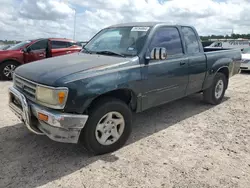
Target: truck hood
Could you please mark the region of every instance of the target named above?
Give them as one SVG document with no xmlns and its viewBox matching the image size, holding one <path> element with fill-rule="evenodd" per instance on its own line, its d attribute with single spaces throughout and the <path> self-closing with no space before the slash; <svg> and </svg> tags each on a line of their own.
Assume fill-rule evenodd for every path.
<svg viewBox="0 0 250 188">
<path fill-rule="evenodd" d="M 71 74 L 88 70 L 93 70 L 97 68 L 102 67 L 108 66 L 113 64 L 117 64 L 129 61 L 130 58 L 119 57 L 115 56 L 110 56 L 93 54 L 89 54 L 78 52 L 80 53 L 72 53 L 74 54 L 60 56 L 46 59 L 37 61 L 20 66 L 15 70 L 15 74 L 22 77 L 35 82 L 46 85 L 52 86 L 56 86 L 55 84 L 58 79 L 62 78 Z"/>
</svg>

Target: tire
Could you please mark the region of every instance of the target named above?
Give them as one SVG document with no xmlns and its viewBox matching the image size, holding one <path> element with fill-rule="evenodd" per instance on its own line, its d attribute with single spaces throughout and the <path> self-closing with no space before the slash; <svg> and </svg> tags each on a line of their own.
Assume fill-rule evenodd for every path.
<svg viewBox="0 0 250 188">
<path fill-rule="evenodd" d="M 100 100 L 89 110 L 89 118 L 80 136 L 80 141 L 89 152 L 95 155 L 99 155 L 112 152 L 122 147 L 126 142 L 131 132 L 132 128 L 132 113 L 130 109 L 127 104 L 120 100 L 113 98 L 108 97 Z M 122 122 L 121 124 L 111 128 L 110 124 L 106 124 L 104 123 L 109 117 L 104 115 L 112 113 L 112 117 L 116 117 L 117 114 L 119 114 L 119 117 Z M 118 132 L 122 132 L 121 136 L 117 139 L 111 135 L 105 143 L 100 143 L 103 137 L 105 141 L 105 134 L 109 135 L 108 131 L 112 131 L 114 128 Z M 103 127 L 103 125 L 107 125 L 106 130 L 98 131 L 99 127 Z M 98 125 L 99 122 L 103 124 Z M 117 130 L 119 126 L 119 131 Z M 102 133 L 107 132 L 108 133 Z"/>
<path fill-rule="evenodd" d="M 18 65 L 18 63 L 14 61 L 7 61 L 5 62 L 0 64 L 0 79 L 3 80 L 12 80 L 14 71 Z M 9 75 L 8 73 L 9 71 Z"/>
<path fill-rule="evenodd" d="M 204 101 L 210 104 L 216 105 L 221 103 L 222 100 L 224 96 L 226 89 L 227 89 L 228 81 L 225 75 L 225 74 L 219 72 L 219 73 L 216 74 L 212 84 L 209 88 L 203 91 L 203 97 Z M 223 89 L 219 89 L 217 84 L 220 84 L 218 83 L 222 84 Z M 222 92 L 217 92 L 220 91 Z"/>
</svg>

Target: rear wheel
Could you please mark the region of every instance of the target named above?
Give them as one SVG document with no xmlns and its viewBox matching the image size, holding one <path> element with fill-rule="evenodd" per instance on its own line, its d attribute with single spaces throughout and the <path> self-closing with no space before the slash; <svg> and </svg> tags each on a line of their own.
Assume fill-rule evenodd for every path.
<svg viewBox="0 0 250 188">
<path fill-rule="evenodd" d="M 103 98 L 98 102 L 90 109 L 89 118 L 86 125 L 83 130 L 81 134 L 80 140 L 83 144 L 87 150 L 97 155 L 102 154 L 109 153 L 114 151 L 120 148 L 124 145 L 128 138 L 131 132 L 132 122 L 132 113 L 129 107 L 122 101 L 117 99 L 111 98 Z"/>
<path fill-rule="evenodd" d="M 15 70 L 18 65 L 19 64 L 14 61 L 7 61 L 1 64 L 0 65 L 0 76 L 1 80 L 12 80 L 13 78 L 13 74 Z"/>
<path fill-rule="evenodd" d="M 223 98 L 227 87 L 228 81 L 225 75 L 224 74 L 219 72 L 215 76 L 213 83 L 210 88 L 209 88 L 204 91 L 203 92 L 204 101 L 211 104 L 215 105 L 221 103 L 221 102 Z"/>
</svg>

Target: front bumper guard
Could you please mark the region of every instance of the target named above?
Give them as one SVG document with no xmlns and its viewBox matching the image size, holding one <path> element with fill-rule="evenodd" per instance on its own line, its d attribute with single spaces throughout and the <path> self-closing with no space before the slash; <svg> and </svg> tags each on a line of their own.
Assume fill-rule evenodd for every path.
<svg viewBox="0 0 250 188">
<path fill-rule="evenodd" d="M 69 143 L 77 143 L 82 129 L 83 129 L 88 119 L 88 115 L 80 115 L 67 113 L 63 113 L 58 111 L 49 109 L 36 104 L 27 100 L 25 96 L 18 90 L 12 86 L 9 89 L 9 105 L 10 109 L 14 112 L 19 119 L 23 121 L 27 128 L 32 132 L 39 135 L 47 135 L 51 139 L 55 141 Z M 38 114 L 40 113 L 48 116 L 48 120 L 46 122 L 38 119 Z M 20 105 L 18 105 L 13 101 L 13 96 L 15 100 L 18 100 Z"/>
</svg>

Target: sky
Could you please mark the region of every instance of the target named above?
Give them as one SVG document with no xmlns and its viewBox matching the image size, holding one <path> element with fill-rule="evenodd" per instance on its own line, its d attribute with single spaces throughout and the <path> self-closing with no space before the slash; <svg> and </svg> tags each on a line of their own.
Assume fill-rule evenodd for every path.
<svg viewBox="0 0 250 188">
<path fill-rule="evenodd" d="M 195 27 L 200 35 L 221 35 L 231 34 L 233 29 L 235 33 L 250 33 L 250 1 L 248 0 L 0 0 L 0 40 L 24 40 L 45 37 L 53 37 L 74 38 L 74 20 L 76 21 L 75 40 L 82 41 L 88 40 L 101 29 L 107 26 L 119 23 L 143 21 L 163 21 L 169 24 L 180 24 L 191 25 Z"/>
</svg>

